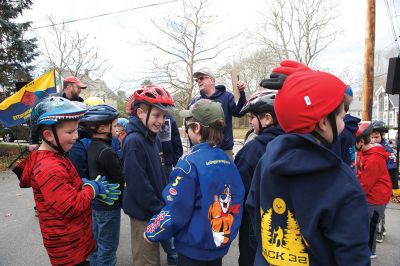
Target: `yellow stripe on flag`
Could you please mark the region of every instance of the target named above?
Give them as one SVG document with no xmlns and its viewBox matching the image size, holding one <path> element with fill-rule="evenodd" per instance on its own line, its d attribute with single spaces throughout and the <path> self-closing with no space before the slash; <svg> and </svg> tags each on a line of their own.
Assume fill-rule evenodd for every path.
<svg viewBox="0 0 400 266">
<path fill-rule="evenodd" d="M 54 87 L 55 87 L 54 69 L 53 69 L 38 78 L 32 81 L 23 87 L 17 92 L 0 103 L 0 111 L 5 110 L 10 107 L 10 105 L 21 102 L 21 100 L 25 92 L 25 91 L 32 92 L 39 91 L 43 91 L 49 88 Z"/>
</svg>

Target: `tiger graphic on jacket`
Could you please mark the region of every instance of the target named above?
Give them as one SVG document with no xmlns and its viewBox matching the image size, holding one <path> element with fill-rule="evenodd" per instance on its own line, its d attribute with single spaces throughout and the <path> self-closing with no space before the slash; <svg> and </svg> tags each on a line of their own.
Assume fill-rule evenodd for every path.
<svg viewBox="0 0 400 266">
<path fill-rule="evenodd" d="M 233 214 L 239 213 L 240 204 L 237 204 L 231 207 L 232 199 L 232 195 L 230 192 L 230 186 L 226 185 L 222 194 L 214 195 L 214 202 L 210 205 L 208 213 L 208 220 L 210 221 L 214 242 L 217 247 L 222 247 L 228 244 L 230 236 L 231 230 L 234 220 Z"/>
</svg>

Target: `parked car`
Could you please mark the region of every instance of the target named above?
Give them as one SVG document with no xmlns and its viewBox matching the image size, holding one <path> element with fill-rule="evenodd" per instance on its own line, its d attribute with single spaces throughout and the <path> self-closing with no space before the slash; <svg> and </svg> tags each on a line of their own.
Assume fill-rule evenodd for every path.
<svg viewBox="0 0 400 266">
<path fill-rule="evenodd" d="M 16 140 L 24 140 L 28 142 L 29 140 L 29 131 L 30 129 L 28 124 L 22 124 L 17 126 L 11 127 L 4 127 L 0 122 L 0 135 L 3 139 L 4 142 L 13 142 Z"/>
</svg>

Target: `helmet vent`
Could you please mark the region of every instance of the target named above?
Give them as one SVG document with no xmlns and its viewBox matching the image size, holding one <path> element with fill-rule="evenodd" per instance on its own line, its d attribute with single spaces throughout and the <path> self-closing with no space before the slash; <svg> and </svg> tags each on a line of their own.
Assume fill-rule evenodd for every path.
<svg viewBox="0 0 400 266">
<path fill-rule="evenodd" d="M 156 98 L 152 93 L 147 92 L 144 94 L 148 97 L 156 99 L 154 98 Z"/>
</svg>

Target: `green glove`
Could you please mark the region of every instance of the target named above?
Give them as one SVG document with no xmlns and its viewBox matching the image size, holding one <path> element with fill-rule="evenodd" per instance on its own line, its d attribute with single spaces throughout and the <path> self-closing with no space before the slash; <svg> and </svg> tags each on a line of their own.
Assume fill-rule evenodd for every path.
<svg viewBox="0 0 400 266">
<path fill-rule="evenodd" d="M 106 188 L 106 192 L 105 197 L 100 198 L 96 198 L 96 200 L 97 200 L 108 205 L 113 205 L 115 201 L 119 199 L 119 195 L 121 195 L 121 190 L 117 189 L 121 186 L 118 184 L 111 184 L 107 183 L 105 186 Z"/>
</svg>

